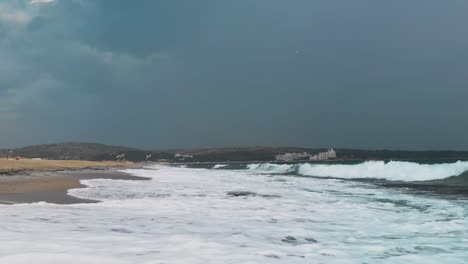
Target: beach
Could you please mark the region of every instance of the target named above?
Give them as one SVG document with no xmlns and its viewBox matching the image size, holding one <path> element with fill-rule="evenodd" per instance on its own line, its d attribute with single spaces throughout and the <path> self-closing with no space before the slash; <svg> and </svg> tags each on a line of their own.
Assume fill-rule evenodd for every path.
<svg viewBox="0 0 468 264">
<path fill-rule="evenodd" d="M 104 161 L 95 161 L 73 160 L 54 160 L 32 159 L 22 159 L 18 160 L 10 159 L 0 159 L 0 175 L 5 175 L 24 174 L 29 172 L 46 171 L 53 171 L 81 169 L 98 168 L 119 167 L 123 167 L 132 165 L 134 163 L 128 162 Z"/>
<path fill-rule="evenodd" d="M 0 204 L 7 204 L 45 202 L 60 204 L 85 203 L 98 202 L 90 199 L 82 199 L 71 196 L 67 194 L 69 189 L 80 188 L 85 187 L 79 181 L 83 179 L 96 179 L 100 178 L 107 179 L 140 180 L 145 178 L 132 177 L 117 170 L 127 168 L 136 165 L 130 162 L 119 162 L 107 161 L 101 162 L 69 160 L 64 161 L 58 160 L 36 160 L 28 159 L 14 160 L 0 159 Z"/>
<path fill-rule="evenodd" d="M 466 218 L 468 210 L 467 196 L 459 192 L 447 194 L 418 185 L 394 186 L 399 181 L 407 184 L 437 180 L 442 184 L 454 177 L 463 182 L 467 176 L 461 173 L 468 170 L 468 162 L 437 164 L 423 164 L 404 162 L 374 162 L 355 164 L 316 164 L 302 163 L 280 164 L 212 164 L 208 165 L 146 164 L 123 168 L 89 169 L 46 173 L 60 184 L 76 187 L 72 181 L 78 178 L 85 187 L 68 189 L 67 193 L 79 201 L 68 201 L 54 189 L 39 195 L 41 199 L 59 197 L 61 204 L 40 202 L 9 205 L 1 205 L 0 263 L 50 263 L 143 263 L 147 264 L 166 263 L 413 263 L 466 263 L 468 247 Z M 24 194 L 20 197 L 35 199 L 34 194 Z M 149 181 L 127 179 L 150 179 Z"/>
<path fill-rule="evenodd" d="M 429 164 L 369 161 L 357 164 L 303 163 L 279 164 L 195 164 L 191 165 L 146 163 L 120 167 L 97 167 L 55 171 L 34 170 L 15 175 L 2 176 L 0 200 L 5 201 L 0 207 L 1 212 L 0 263 L 44 263 L 267 263 L 400 263 L 467 263 L 467 197 L 464 192 L 440 192 L 438 188 L 428 188 L 424 183 L 451 188 L 452 182 L 466 183 L 468 162 Z"/>
</svg>

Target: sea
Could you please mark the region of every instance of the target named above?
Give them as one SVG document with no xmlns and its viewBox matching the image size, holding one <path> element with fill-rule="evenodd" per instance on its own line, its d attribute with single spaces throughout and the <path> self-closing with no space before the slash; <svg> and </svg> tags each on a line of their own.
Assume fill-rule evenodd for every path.
<svg viewBox="0 0 468 264">
<path fill-rule="evenodd" d="M 41 202 L 30 204 L 0 205 L 0 264 L 37 263 L 96 264 L 151 263 L 358 263 L 468 263 L 468 161 L 446 162 L 365 161 L 347 163 L 298 163 L 284 164 L 262 163 L 162 165 L 154 164 L 135 169 L 124 170 L 127 174 L 151 178 L 147 181 L 98 179 L 82 180 L 86 188 L 68 190 L 69 194 L 81 198 L 99 200 L 99 203 L 59 205 Z"/>
</svg>

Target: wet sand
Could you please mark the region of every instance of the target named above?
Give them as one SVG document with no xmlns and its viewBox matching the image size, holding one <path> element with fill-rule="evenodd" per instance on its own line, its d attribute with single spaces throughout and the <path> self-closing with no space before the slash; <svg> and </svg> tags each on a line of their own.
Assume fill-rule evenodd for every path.
<svg viewBox="0 0 468 264">
<path fill-rule="evenodd" d="M 96 203 L 100 201 L 98 201 L 83 199 L 71 196 L 67 194 L 67 190 L 61 190 L 57 191 L 46 191 L 42 192 L 20 193 L 0 194 L 0 204 L 8 204 L 29 203 L 44 202 L 58 204 L 64 204 L 87 203 Z"/>
<path fill-rule="evenodd" d="M 82 199 L 71 196 L 66 193 L 69 189 L 86 187 L 79 182 L 83 179 L 95 179 L 99 178 L 106 179 L 131 180 L 148 180 L 147 178 L 137 177 L 118 171 L 123 167 L 115 168 L 108 168 L 102 167 L 99 169 L 63 170 L 59 171 L 30 170 L 26 171 L 23 170 L 15 174 L 7 174 L 0 175 L 0 204 L 30 203 L 43 201 L 44 202 L 60 204 L 85 203 L 99 202 L 97 201 Z"/>
</svg>

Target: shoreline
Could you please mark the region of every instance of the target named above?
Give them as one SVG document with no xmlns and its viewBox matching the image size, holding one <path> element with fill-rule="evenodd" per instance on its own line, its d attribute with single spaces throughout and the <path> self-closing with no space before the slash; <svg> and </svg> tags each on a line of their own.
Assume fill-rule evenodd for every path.
<svg viewBox="0 0 468 264">
<path fill-rule="evenodd" d="M 87 166 L 80 167 L 76 166 L 66 168 L 65 166 L 61 167 L 46 168 L 42 167 L 37 168 L 17 169 L 7 169 L 0 167 L 0 205 L 9 205 L 27 203 L 44 202 L 58 204 L 95 203 L 100 201 L 84 199 L 68 195 L 68 190 L 78 188 L 86 188 L 79 180 L 94 179 L 142 180 L 149 180 L 149 178 L 135 176 L 119 171 L 125 169 L 139 167 L 143 164 L 125 163 L 126 164 L 102 163 L 101 166 L 95 166 L 91 167 Z"/>
<path fill-rule="evenodd" d="M 269 161 L 256 160 L 236 161 L 206 161 L 194 162 L 196 161 L 185 162 L 181 161 L 164 163 L 170 165 L 203 165 L 226 164 L 243 164 L 260 163 L 283 164 L 299 163 L 322 164 L 345 163 L 361 163 L 369 161 L 381 161 L 386 162 L 393 161 L 412 162 L 424 164 L 442 163 L 440 162 L 449 163 L 454 163 L 460 161 L 468 161 L 468 159 L 462 158 L 464 159 L 441 158 L 439 159 L 423 159 L 415 158 L 413 159 L 333 159 L 317 161 L 315 160 L 304 160 L 282 161 L 273 160 Z"/>
<path fill-rule="evenodd" d="M 39 172 L 48 172 L 70 170 L 95 169 L 101 169 L 123 167 L 128 167 L 133 165 L 136 163 L 128 162 L 104 161 L 95 161 L 73 160 L 47 160 L 25 159 L 18 160 L 6 159 L 0 158 L 0 175 L 12 176 L 20 174 L 27 174 Z"/>
</svg>

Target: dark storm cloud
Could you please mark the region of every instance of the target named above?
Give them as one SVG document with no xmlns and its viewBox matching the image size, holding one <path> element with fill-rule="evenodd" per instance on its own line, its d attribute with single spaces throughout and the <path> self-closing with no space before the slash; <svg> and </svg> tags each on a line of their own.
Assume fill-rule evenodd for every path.
<svg viewBox="0 0 468 264">
<path fill-rule="evenodd" d="M 241 1 L 143 1 L 63 0 L 34 4 L 25 0 L 10 0 L 0 2 L 0 135 L 3 146 L 66 141 L 92 141 L 155 148 L 243 145 L 284 145 L 427 149 L 440 148 L 462 149 L 468 147 L 463 134 L 468 128 L 466 120 L 468 91 L 468 35 L 466 31 L 468 4 L 462 1 L 445 2 L 435 1 L 289 1 L 271 0 Z"/>
</svg>

